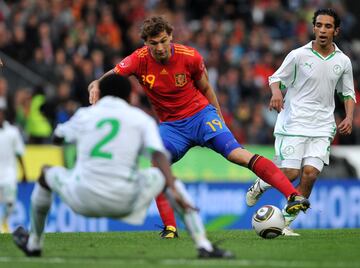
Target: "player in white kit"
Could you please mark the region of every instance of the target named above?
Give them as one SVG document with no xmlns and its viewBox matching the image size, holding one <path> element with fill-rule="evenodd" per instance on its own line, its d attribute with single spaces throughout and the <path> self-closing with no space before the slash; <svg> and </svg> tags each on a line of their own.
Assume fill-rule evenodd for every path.
<svg viewBox="0 0 360 268">
<path fill-rule="evenodd" d="M 340 23 L 338 15 L 331 9 L 320 9 L 314 13 L 313 22 L 313 31 L 316 39 L 289 53 L 278 70 L 269 79 L 269 83 L 272 93 L 269 108 L 279 112 L 274 132 L 275 138 L 275 157 L 274 161 L 291 181 L 300 176 L 300 181 L 297 188 L 303 196 L 309 198 L 314 182 L 325 165 L 329 164 L 330 145 L 337 130 L 343 135 L 351 135 L 352 129 L 353 113 L 356 101 L 355 96 L 351 61 L 333 42 L 334 37 L 338 35 Z M 271 187 L 258 178 L 247 192 L 246 201 L 249 206 L 253 206 L 265 190 Z M 346 117 L 336 126 L 334 117 L 335 101 L 334 96 L 336 92 L 343 99 L 346 113 Z M 283 230 L 284 235 L 299 236 L 289 226 L 298 214 L 290 215 L 283 211 L 287 227 Z M 280 89 L 286 89 L 286 94 L 284 99 Z"/>
<path fill-rule="evenodd" d="M 5 113 L 6 105 L 2 98 L 0 101 L 0 233 L 9 233 L 8 219 L 12 212 L 13 211 L 17 196 L 17 168 L 16 164 L 17 158 L 22 169 L 23 173 L 22 181 L 26 181 L 26 175 L 24 165 L 22 158 L 25 149 L 23 140 L 17 127 L 13 126 L 9 122 L 5 121 Z"/>
<path fill-rule="evenodd" d="M 118 219 L 131 224 L 143 224 L 147 210 L 154 198 L 165 189 L 169 200 L 176 211 L 180 213 L 188 230 L 196 245 L 200 258 L 228 258 L 233 257 L 232 253 L 214 246 L 207 238 L 204 227 L 198 213 L 183 184 L 175 179 L 172 174 L 163 144 L 161 140 L 155 120 L 139 109 L 128 104 L 131 88 L 130 82 L 127 78 L 113 74 L 102 79 L 100 83 L 101 99 L 93 106 L 79 109 L 69 121 L 56 127 L 54 134 L 56 138 L 76 143 L 77 157 L 75 168 L 71 170 L 60 167 L 45 168 L 31 196 L 31 227 L 29 235 L 23 227 L 17 228 L 13 234 L 14 242 L 28 256 L 40 256 L 43 245 L 43 234 L 46 217 L 52 203 L 51 192 L 53 191 L 59 194 L 63 201 L 67 204 L 76 212 L 85 216 L 94 217 L 109 217 Z M 141 153 L 150 155 L 154 167 L 142 170 L 138 169 L 138 160 Z"/>
</svg>

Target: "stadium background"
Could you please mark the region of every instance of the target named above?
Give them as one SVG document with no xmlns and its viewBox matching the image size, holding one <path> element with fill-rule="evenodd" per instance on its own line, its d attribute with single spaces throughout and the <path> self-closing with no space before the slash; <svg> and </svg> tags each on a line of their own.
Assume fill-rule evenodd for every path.
<svg viewBox="0 0 360 268">
<path fill-rule="evenodd" d="M 18 125 L 28 146 L 24 160 L 30 180 L 37 178 L 41 165 L 48 164 L 73 165 L 74 151 L 70 145 L 65 150 L 49 145 L 51 131 L 57 123 L 66 121 L 79 106 L 88 106 L 87 84 L 112 67 L 125 56 L 143 44 L 137 33 L 143 19 L 152 14 L 165 14 L 175 27 L 174 41 L 196 47 L 205 58 L 210 80 L 216 90 L 226 122 L 240 142 L 250 149 L 271 158 L 273 154 L 273 140 L 272 131 L 277 115 L 268 111 L 269 91 L 266 79 L 279 65 L 290 50 L 306 43 L 311 39 L 311 16 L 317 7 L 334 7 L 342 18 L 340 37 L 335 42 L 352 59 L 356 92 L 359 97 L 360 59 L 360 39 L 358 15 L 360 11 L 349 1 L 298 0 L 294 1 L 259 0 L 249 1 L 203 0 L 145 1 L 103 1 L 99 0 L 75 1 L 20 0 L 16 1 L 0 1 L 0 56 L 6 64 L 0 71 L 0 97 L 7 101 L 7 119 Z M 175 174 L 187 182 L 187 186 L 197 202 L 208 229 L 250 228 L 250 216 L 262 204 L 273 204 L 281 207 L 284 201 L 275 191 L 267 192 L 259 205 L 250 209 L 246 207 L 244 197 L 247 188 L 254 179 L 254 173 L 230 164 L 211 151 L 195 147 L 178 163 L 174 165 Z M 335 228 L 360 227 L 360 105 L 357 104 L 354 119 L 353 134 L 346 138 L 337 136 L 333 144 L 331 166 L 325 169 L 317 183 L 311 199 L 313 207 L 306 217 L 301 216 L 294 227 L 299 228 Z M 137 228 L 106 219 L 89 219 L 76 215 L 66 206 L 57 199 L 49 218 L 48 231 L 150 230 L 161 222 L 154 203 L 150 209 L 146 224 Z M 19 200 L 10 222 L 12 228 L 19 224 L 28 224 L 29 199 L 33 184 L 19 184 Z M 134 81 L 134 103 L 151 114 L 153 114 L 140 87 Z M 335 114 L 338 121 L 344 113 L 340 102 Z M 143 159 L 142 164 L 146 166 L 147 162 Z"/>
</svg>

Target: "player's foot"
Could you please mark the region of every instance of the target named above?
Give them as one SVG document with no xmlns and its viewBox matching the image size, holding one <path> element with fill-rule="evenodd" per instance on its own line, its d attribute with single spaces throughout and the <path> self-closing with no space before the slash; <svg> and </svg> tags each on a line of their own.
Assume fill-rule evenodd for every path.
<svg viewBox="0 0 360 268">
<path fill-rule="evenodd" d="M 295 232 L 294 231 L 293 229 L 288 226 L 286 226 L 282 231 L 282 235 L 287 236 L 300 236 L 300 234 Z"/>
<path fill-rule="evenodd" d="M 27 247 L 29 236 L 28 232 L 21 226 L 20 226 L 16 228 L 16 230 L 12 233 L 14 243 L 29 257 L 40 257 L 41 255 L 41 250 L 29 250 Z"/>
<path fill-rule="evenodd" d="M 287 206 L 285 207 L 285 211 L 290 214 L 295 214 L 299 212 L 300 210 L 304 212 L 310 207 L 310 203 L 308 199 L 302 196 L 303 195 L 292 194 L 288 199 Z"/>
<path fill-rule="evenodd" d="M 10 233 L 10 230 L 8 225 L 7 222 L 4 222 L 1 224 L 0 233 Z"/>
<path fill-rule="evenodd" d="M 165 239 L 169 239 L 178 238 L 178 233 L 176 227 L 169 225 L 168 226 L 164 226 L 163 230 L 160 233 L 161 238 Z"/>
<path fill-rule="evenodd" d="M 213 244 L 213 250 L 211 251 L 209 251 L 203 248 L 198 249 L 198 258 L 203 259 L 221 258 L 226 259 L 231 259 L 235 258 L 235 256 L 231 251 L 222 249 L 221 249 Z"/>
<path fill-rule="evenodd" d="M 294 214 L 290 214 L 285 211 L 286 206 L 282 211 L 283 216 L 285 221 L 285 226 L 290 226 L 292 222 L 296 219 L 300 212 L 301 211 L 299 211 Z"/>
<path fill-rule="evenodd" d="M 254 183 L 254 184 L 250 186 L 246 194 L 246 202 L 249 207 L 254 206 L 260 198 L 264 191 L 261 189 L 260 184 L 260 180 L 261 179 L 257 178 Z"/>
</svg>

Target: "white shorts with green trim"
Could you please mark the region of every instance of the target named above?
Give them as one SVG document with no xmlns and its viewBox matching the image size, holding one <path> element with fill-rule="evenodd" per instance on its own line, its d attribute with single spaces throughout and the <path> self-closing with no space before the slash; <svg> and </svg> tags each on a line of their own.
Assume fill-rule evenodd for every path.
<svg viewBox="0 0 360 268">
<path fill-rule="evenodd" d="M 331 139 L 327 137 L 313 137 L 291 136 L 275 135 L 275 153 L 274 162 L 278 167 L 283 168 L 288 168 L 301 169 L 303 166 L 308 165 L 313 166 L 321 172 L 325 163 L 327 166 L 329 163 L 330 149 Z"/>
<path fill-rule="evenodd" d="M 150 168 L 139 171 L 130 179 L 117 179 L 106 177 L 95 177 L 97 176 L 83 178 L 81 170 L 71 170 L 61 167 L 52 167 L 46 171 L 45 176 L 46 181 L 51 189 L 58 194 L 65 203 L 75 212 L 88 217 L 109 217 L 119 219 L 130 224 L 142 224 L 145 219 L 147 211 L 153 199 L 164 189 L 165 183 L 165 179 L 159 169 L 155 168 Z"/>
</svg>

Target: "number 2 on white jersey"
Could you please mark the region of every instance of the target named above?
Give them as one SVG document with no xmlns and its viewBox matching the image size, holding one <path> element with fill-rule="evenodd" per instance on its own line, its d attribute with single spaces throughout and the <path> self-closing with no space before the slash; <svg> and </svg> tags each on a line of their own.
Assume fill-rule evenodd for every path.
<svg viewBox="0 0 360 268">
<path fill-rule="evenodd" d="M 108 159 L 112 159 L 113 156 L 112 153 L 105 151 L 101 148 L 113 140 L 117 135 L 120 129 L 120 123 L 117 119 L 107 118 L 109 119 L 104 119 L 99 121 L 96 125 L 97 129 L 101 128 L 106 125 L 110 125 L 110 131 L 98 142 L 95 145 L 92 149 L 90 153 L 91 158 L 92 157 L 96 157 Z"/>
</svg>

